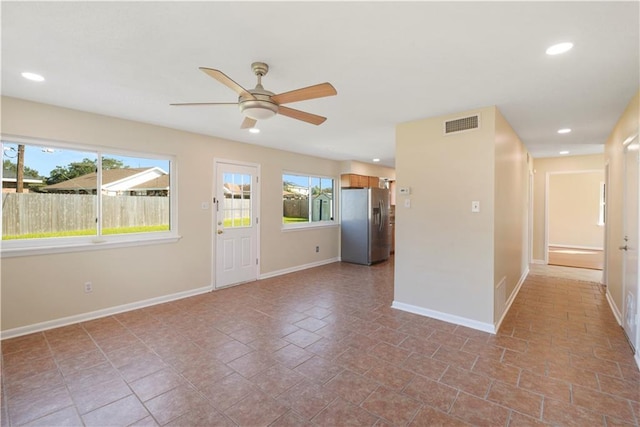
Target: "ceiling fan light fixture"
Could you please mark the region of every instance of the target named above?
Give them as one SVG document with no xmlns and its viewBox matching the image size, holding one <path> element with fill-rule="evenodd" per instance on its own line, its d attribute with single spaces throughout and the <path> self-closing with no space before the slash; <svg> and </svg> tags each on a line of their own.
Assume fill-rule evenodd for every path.
<svg viewBox="0 0 640 427">
<path fill-rule="evenodd" d="M 242 109 L 242 113 L 247 117 L 257 120 L 264 120 L 268 119 L 272 117 L 276 114 L 277 110 L 277 105 L 275 109 L 270 108 L 258 107 L 247 107 Z"/>
<path fill-rule="evenodd" d="M 254 92 L 253 94 L 257 99 L 245 99 L 241 98 L 239 101 L 239 106 L 242 114 L 246 117 L 256 120 L 265 120 L 274 116 L 278 111 L 278 105 L 275 103 L 268 100 L 270 92 L 263 93 Z"/>
</svg>

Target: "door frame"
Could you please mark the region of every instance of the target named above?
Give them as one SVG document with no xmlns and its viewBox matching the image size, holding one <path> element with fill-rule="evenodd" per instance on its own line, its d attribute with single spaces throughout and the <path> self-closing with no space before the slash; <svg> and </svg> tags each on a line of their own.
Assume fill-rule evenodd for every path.
<svg viewBox="0 0 640 427">
<path fill-rule="evenodd" d="M 216 223 L 217 217 L 217 212 L 214 200 L 217 196 L 217 186 L 218 166 L 223 164 L 226 165 L 235 165 L 245 167 L 253 167 L 257 171 L 256 175 L 257 183 L 255 191 L 252 195 L 255 199 L 256 219 L 255 230 L 257 266 L 256 267 L 256 280 L 261 276 L 261 245 L 260 238 L 261 234 L 260 229 L 261 223 L 260 219 L 261 205 L 260 201 L 261 191 L 261 165 L 257 163 L 221 158 L 213 158 L 213 169 L 212 186 L 210 223 L 211 231 L 211 284 L 212 290 L 217 290 L 232 286 L 217 287 L 217 273 L 216 269 L 217 263 L 217 227 Z"/>
<path fill-rule="evenodd" d="M 545 181 L 544 200 L 545 198 L 544 211 L 545 209 L 544 218 L 544 244 L 543 251 L 544 257 L 544 264 L 548 266 L 549 260 L 549 209 L 550 187 L 550 176 L 553 175 L 568 174 L 591 173 L 601 172 L 604 174 L 605 168 L 601 169 L 586 169 L 580 170 L 558 171 L 554 171 L 546 172 Z M 602 246 L 604 254 L 604 246 L 605 242 L 603 241 Z M 602 237 L 605 238 L 606 234 Z"/>
<path fill-rule="evenodd" d="M 604 192 L 605 196 L 604 217 L 604 241 L 603 252 L 604 256 L 603 269 L 601 283 L 606 287 L 608 283 L 609 259 L 608 255 L 610 249 L 609 245 L 610 225 L 609 201 L 610 185 L 610 165 L 609 160 L 605 160 L 604 177 L 604 182 L 605 188 Z M 607 288 L 607 295 L 608 293 L 608 286 Z"/>
<path fill-rule="evenodd" d="M 640 266 L 639 264 L 640 258 L 636 259 L 636 266 L 637 272 L 636 279 L 636 283 L 632 284 L 627 283 L 626 270 L 628 261 L 626 250 L 622 257 L 622 278 L 621 325 L 625 335 L 629 341 L 632 347 L 635 352 L 634 357 L 639 368 L 640 366 L 640 325 L 637 324 L 640 317 Z M 624 141 L 622 150 L 623 160 L 623 192 L 622 207 L 623 211 L 622 232 L 623 236 L 628 234 L 627 225 L 628 218 L 627 199 L 627 187 L 628 183 L 627 176 L 627 159 L 628 147 L 639 138 L 637 134 L 635 136 Z M 627 298 L 628 289 L 635 286 L 636 290 L 635 313 L 632 313 L 635 326 L 635 336 L 629 336 L 625 328 L 627 319 L 629 315 L 628 311 Z M 640 154 L 636 154 L 638 172 L 640 175 Z M 640 186 L 639 184 L 638 189 L 637 203 L 640 205 Z M 640 232 L 635 236 L 636 242 L 640 242 Z M 640 216 L 640 206 L 636 207 L 636 214 Z M 639 219 L 635 218 L 636 222 Z"/>
</svg>

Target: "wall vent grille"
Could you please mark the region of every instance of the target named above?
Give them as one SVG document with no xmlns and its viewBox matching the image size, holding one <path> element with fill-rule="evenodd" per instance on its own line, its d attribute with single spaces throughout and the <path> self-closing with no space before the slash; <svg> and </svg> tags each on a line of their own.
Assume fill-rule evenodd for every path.
<svg viewBox="0 0 640 427">
<path fill-rule="evenodd" d="M 445 120 L 444 127 L 445 127 L 444 131 L 445 135 L 465 131 L 474 130 L 479 128 L 479 115 L 470 116 L 462 118 L 446 121 Z"/>
</svg>

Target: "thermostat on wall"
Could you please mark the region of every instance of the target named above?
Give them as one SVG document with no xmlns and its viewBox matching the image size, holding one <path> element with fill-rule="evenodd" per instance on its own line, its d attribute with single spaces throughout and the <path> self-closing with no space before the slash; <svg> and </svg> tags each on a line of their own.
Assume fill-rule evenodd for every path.
<svg viewBox="0 0 640 427">
<path fill-rule="evenodd" d="M 411 190 L 410 187 L 400 187 L 399 190 L 399 194 L 403 195 L 407 195 L 411 194 Z"/>
</svg>

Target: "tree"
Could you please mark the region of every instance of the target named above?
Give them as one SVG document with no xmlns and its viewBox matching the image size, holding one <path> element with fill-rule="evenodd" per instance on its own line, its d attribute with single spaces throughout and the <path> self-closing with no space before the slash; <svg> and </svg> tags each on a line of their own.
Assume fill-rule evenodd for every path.
<svg viewBox="0 0 640 427">
<path fill-rule="evenodd" d="M 3 164 L 3 170 L 5 175 L 9 171 L 9 176 L 14 177 L 16 176 L 17 168 L 17 164 L 8 159 L 4 159 Z M 24 176 L 30 178 L 42 178 L 37 170 L 24 165 Z"/>
<path fill-rule="evenodd" d="M 50 172 L 50 176 L 46 180 L 47 184 L 50 185 L 54 184 L 88 174 L 96 172 L 97 164 L 97 159 L 92 160 L 88 158 L 84 158 L 81 162 L 73 162 L 65 166 L 56 166 L 56 168 Z M 105 157 L 102 161 L 102 166 L 103 170 L 125 168 L 124 163 L 120 160 Z"/>
</svg>

